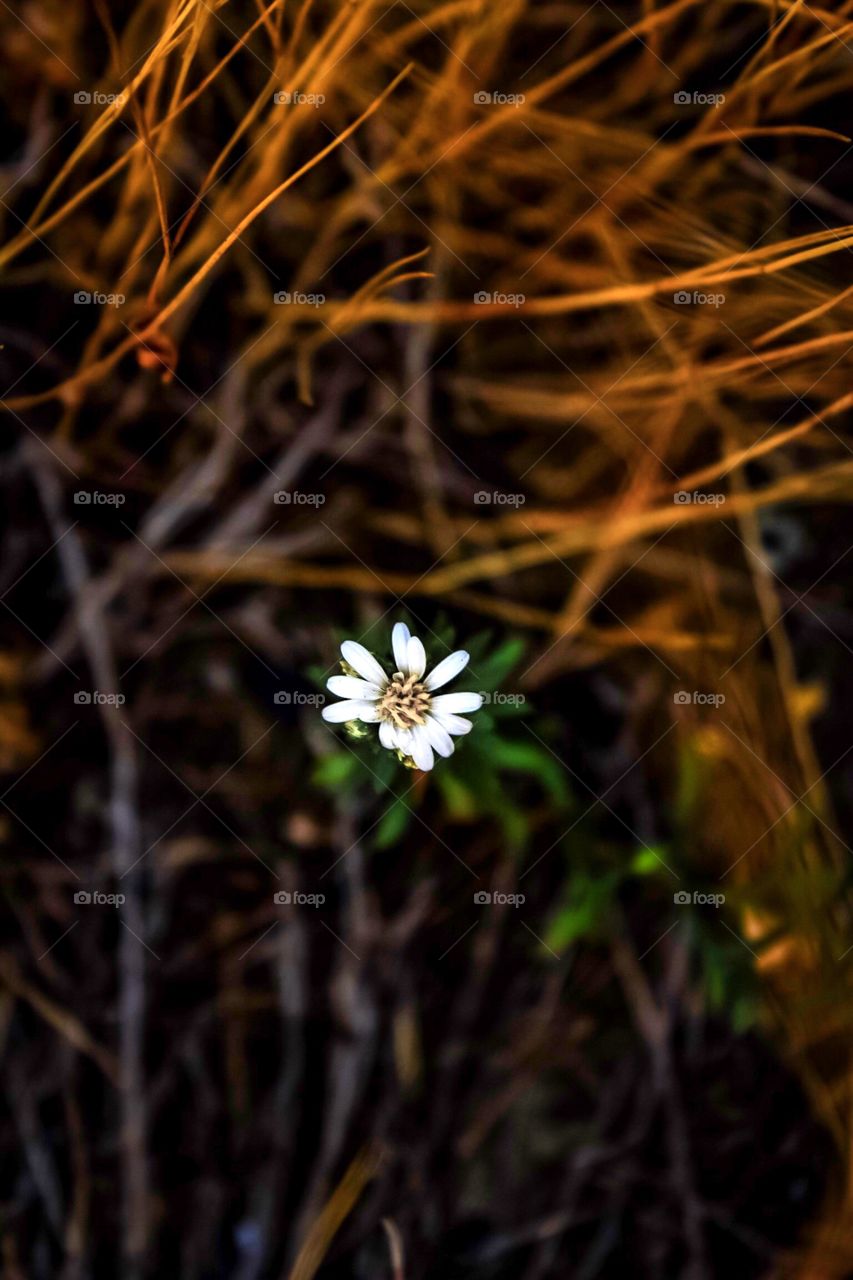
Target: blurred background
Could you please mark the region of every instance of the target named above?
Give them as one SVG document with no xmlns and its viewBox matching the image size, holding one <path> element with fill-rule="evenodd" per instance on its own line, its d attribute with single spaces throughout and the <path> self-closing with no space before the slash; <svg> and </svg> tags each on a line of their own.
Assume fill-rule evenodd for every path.
<svg viewBox="0 0 853 1280">
<path fill-rule="evenodd" d="M 456 0 L 19 0 L 0 9 L 3 50 L 1 402 L 0 827 L 4 913 L 0 949 L 0 1255 L 3 1280 L 313 1280 L 523 1280 L 729 1276 L 842 1280 L 853 1273 L 851 995 L 851 460 L 853 4 L 779 0 L 594 3 Z M 343 639 L 359 640 L 392 672 L 391 628 L 402 620 L 424 641 L 430 667 L 461 646 L 472 659 L 455 686 L 485 695 L 454 755 L 423 774 L 378 745 L 373 725 L 354 730 L 321 720 Z"/>
</svg>

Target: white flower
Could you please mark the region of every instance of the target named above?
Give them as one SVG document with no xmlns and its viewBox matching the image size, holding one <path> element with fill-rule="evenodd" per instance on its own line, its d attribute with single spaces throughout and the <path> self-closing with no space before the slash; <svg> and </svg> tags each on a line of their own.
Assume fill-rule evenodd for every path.
<svg viewBox="0 0 853 1280">
<path fill-rule="evenodd" d="M 327 683 L 328 690 L 346 700 L 325 706 L 321 716 L 330 723 L 357 721 L 379 724 L 379 740 L 388 750 L 396 750 L 411 758 L 420 770 L 432 770 L 435 752 L 447 758 L 454 752 L 453 736 L 467 734 L 473 726 L 462 714 L 479 710 L 484 700 L 477 692 L 457 692 L 435 696 L 435 691 L 458 675 L 468 663 L 469 655 L 464 649 L 453 652 L 426 675 L 426 654 L 422 642 L 411 635 L 406 624 L 396 623 L 392 633 L 392 646 L 396 670 L 389 676 L 375 658 L 360 644 L 354 641 L 346 641 L 340 646 L 344 661 L 359 676 L 341 675 L 330 678 Z"/>
</svg>

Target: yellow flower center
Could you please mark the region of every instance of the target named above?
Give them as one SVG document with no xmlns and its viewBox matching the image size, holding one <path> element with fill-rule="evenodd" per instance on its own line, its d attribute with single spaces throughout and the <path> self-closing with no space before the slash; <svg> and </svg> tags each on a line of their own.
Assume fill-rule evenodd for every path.
<svg viewBox="0 0 853 1280">
<path fill-rule="evenodd" d="M 391 678 L 379 704 L 379 713 L 382 720 L 390 721 L 395 727 L 408 729 L 424 723 L 431 699 L 424 686 L 417 677 L 397 672 Z"/>
</svg>

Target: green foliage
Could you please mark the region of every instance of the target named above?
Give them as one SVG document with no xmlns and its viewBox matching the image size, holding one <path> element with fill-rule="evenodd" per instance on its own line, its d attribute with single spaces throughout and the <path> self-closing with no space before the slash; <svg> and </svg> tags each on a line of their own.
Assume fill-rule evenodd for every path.
<svg viewBox="0 0 853 1280">
<path fill-rule="evenodd" d="M 489 751 L 492 764 L 498 771 L 503 770 L 536 778 L 550 798 L 559 806 L 567 801 L 566 774 L 556 758 L 533 739 L 522 741 L 507 739 L 494 734 Z"/>
<path fill-rule="evenodd" d="M 652 876 L 658 874 L 666 861 L 663 850 L 644 846 L 634 854 L 630 864 L 630 870 L 636 876 Z"/>
<path fill-rule="evenodd" d="M 759 991 L 751 954 L 739 939 L 728 932 L 719 920 L 706 920 L 703 916 L 691 931 L 691 938 L 694 961 L 708 1008 L 713 1012 L 726 1018 L 737 1032 L 743 1032 L 754 1026 L 758 1018 L 759 1008 Z"/>
<path fill-rule="evenodd" d="M 545 941 L 547 946 L 558 953 L 562 952 L 571 944 L 583 938 L 595 939 L 608 930 L 612 921 L 617 892 L 622 878 L 616 870 L 600 875 L 595 875 L 583 870 L 579 870 L 570 876 L 562 903 L 552 917 L 545 931 Z"/>
<path fill-rule="evenodd" d="M 576 944 L 606 945 L 609 939 L 626 928 L 633 904 L 641 897 L 645 912 L 658 921 L 661 936 L 675 924 L 689 950 L 691 971 L 710 1012 L 725 1018 L 739 1033 L 753 1026 L 759 1016 L 759 992 L 753 951 L 737 933 L 734 893 L 727 888 L 725 905 L 693 903 L 683 906 L 673 903 L 675 892 L 688 886 L 710 895 L 720 893 L 720 884 L 697 884 L 679 850 L 681 846 L 642 846 L 628 859 L 623 849 L 596 841 L 595 834 L 576 829 L 560 844 L 565 872 L 560 896 L 542 935 L 547 946 L 560 955 Z M 680 877 L 675 880 L 669 867 Z"/>
<path fill-rule="evenodd" d="M 400 797 L 396 797 L 386 811 L 374 830 L 373 841 L 374 847 L 379 850 L 391 847 L 400 839 L 407 829 L 413 812 Z"/>
<path fill-rule="evenodd" d="M 439 823 L 475 826 L 498 825 L 505 845 L 521 855 L 531 845 L 537 803 L 546 806 L 547 818 L 567 819 L 574 808 L 568 773 L 548 746 L 549 725 L 539 717 L 530 726 L 532 707 L 512 687 L 512 678 L 523 662 L 525 645 L 517 636 L 499 639 L 484 631 L 465 642 L 472 658 L 456 684 L 484 693 L 487 702 L 471 717 L 474 727 L 469 735 L 455 739 L 456 750 L 450 759 L 438 759 L 428 779 L 405 767 L 397 755 L 380 747 L 373 725 L 355 741 L 341 734 L 339 746 L 315 765 L 313 783 L 339 800 L 371 789 L 379 798 L 376 821 L 366 836 L 376 851 L 390 850 L 402 841 L 421 807 L 430 828 Z M 672 815 L 676 835 L 672 846 L 641 846 L 627 857 L 624 846 L 601 841 L 597 813 L 569 828 L 552 853 L 564 861 L 562 890 L 542 933 L 547 948 L 559 954 L 581 944 L 601 945 L 625 926 L 626 912 L 640 893 L 665 931 L 674 918 L 690 949 L 691 966 L 711 1011 L 727 1018 L 739 1032 L 755 1024 L 758 1006 L 753 954 L 740 937 L 724 923 L 723 908 L 708 906 L 673 907 L 673 891 L 686 886 L 717 892 L 720 886 L 698 886 L 679 850 L 686 845 L 695 808 L 705 784 L 702 759 L 686 751 L 681 755 Z M 389 619 L 384 619 L 361 640 L 388 670 L 391 664 Z M 431 664 L 457 644 L 450 624 L 440 618 L 433 634 L 425 639 Z M 415 621 L 411 630 L 425 634 Z"/>
<path fill-rule="evenodd" d="M 504 686 L 523 659 L 526 643 L 516 636 L 498 639 L 491 632 L 481 632 L 465 642 L 471 661 L 454 684 L 483 693 L 487 703 L 471 717 L 474 728 L 468 736 L 456 738 L 454 756 L 437 760 L 426 792 L 431 798 L 431 823 L 435 823 L 435 796 L 439 798 L 445 820 L 463 825 L 497 820 L 507 843 L 519 853 L 529 845 L 531 800 L 538 794 L 557 812 L 566 811 L 572 800 L 566 772 L 554 755 L 517 722 L 531 711 L 523 695 Z M 416 778 L 393 753 L 382 748 L 372 727 L 366 736 L 353 743 L 342 737 L 341 746 L 320 761 L 313 773 L 314 784 L 340 798 L 369 787 L 380 795 L 397 797 L 373 830 L 372 843 L 377 850 L 391 848 L 407 833 L 414 806 L 423 801 L 424 789 L 415 787 Z M 361 641 L 387 669 L 391 669 L 390 633 L 394 620 L 384 619 L 370 628 Z M 442 617 L 425 639 L 431 667 L 439 656 L 457 646 L 452 628 Z M 310 674 L 322 687 L 324 671 L 317 666 Z M 424 627 L 410 620 L 412 630 L 424 637 Z"/>
<path fill-rule="evenodd" d="M 346 790 L 362 775 L 358 759 L 350 753 L 335 751 L 321 758 L 315 767 L 313 773 L 313 783 L 322 789 L 331 791 Z"/>
</svg>

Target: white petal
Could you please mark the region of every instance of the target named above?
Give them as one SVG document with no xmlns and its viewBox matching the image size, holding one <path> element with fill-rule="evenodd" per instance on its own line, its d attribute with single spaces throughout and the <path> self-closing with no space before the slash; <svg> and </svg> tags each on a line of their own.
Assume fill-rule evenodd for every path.
<svg viewBox="0 0 853 1280">
<path fill-rule="evenodd" d="M 446 758 L 453 754 L 455 748 L 452 738 L 446 729 L 433 717 L 427 716 L 425 724 L 425 729 L 431 745 L 438 754 Z"/>
<path fill-rule="evenodd" d="M 365 701 L 358 704 L 360 708 L 358 719 L 366 723 L 377 723 L 380 718 L 379 708 L 376 702 Z"/>
<path fill-rule="evenodd" d="M 423 644 L 417 637 L 411 637 L 408 643 L 407 650 L 407 674 L 413 675 L 419 679 L 423 674 L 426 667 L 426 656 Z"/>
<path fill-rule="evenodd" d="M 352 677 L 341 675 L 337 675 L 330 678 L 327 682 L 328 690 L 340 697 L 371 701 L 376 700 L 380 697 L 380 690 L 378 686 L 367 681 Z"/>
<path fill-rule="evenodd" d="M 472 723 L 460 716 L 444 712 L 432 714 L 430 718 L 437 720 L 440 725 L 451 735 L 464 735 L 470 732 L 473 727 Z"/>
<path fill-rule="evenodd" d="M 354 641 L 345 641 L 341 646 L 341 652 L 345 661 L 357 671 L 359 675 L 372 684 L 383 685 L 387 682 L 387 676 L 378 662 L 362 645 Z"/>
<path fill-rule="evenodd" d="M 467 713 L 479 709 L 483 703 L 483 696 L 475 692 L 456 692 L 442 695 L 432 698 L 431 709 L 440 713 Z"/>
<path fill-rule="evenodd" d="M 462 671 L 467 664 L 470 656 L 466 651 L 460 650 L 452 653 L 438 664 L 425 680 L 425 688 L 430 691 L 439 688 L 451 680 Z"/>
<path fill-rule="evenodd" d="M 427 731 L 425 726 L 415 726 L 411 732 L 411 755 L 417 767 L 423 771 L 429 771 L 433 768 L 434 758 Z"/>
<path fill-rule="evenodd" d="M 392 631 L 392 645 L 396 670 L 406 674 L 408 667 L 408 646 L 410 638 L 410 632 L 405 623 L 396 623 Z"/>
<path fill-rule="evenodd" d="M 357 720 L 368 722 L 375 722 L 379 717 L 378 709 L 374 703 L 360 700 L 346 700 L 341 702 L 330 704 L 322 709 L 322 718 L 331 723 L 339 723 Z"/>
<path fill-rule="evenodd" d="M 381 721 L 379 727 L 379 738 L 381 745 L 387 749 L 392 750 L 397 747 L 397 732 L 391 721 Z"/>
<path fill-rule="evenodd" d="M 397 728 L 396 731 L 396 742 L 397 748 L 405 754 L 410 756 L 412 753 L 412 734 L 410 729 Z"/>
</svg>

